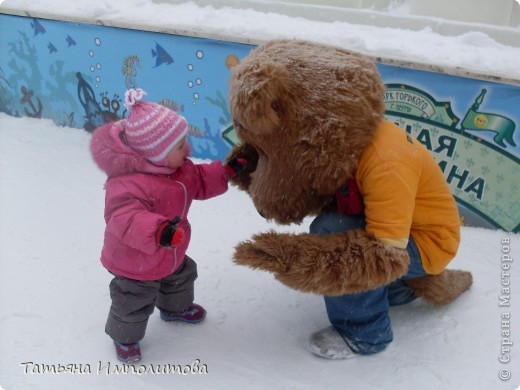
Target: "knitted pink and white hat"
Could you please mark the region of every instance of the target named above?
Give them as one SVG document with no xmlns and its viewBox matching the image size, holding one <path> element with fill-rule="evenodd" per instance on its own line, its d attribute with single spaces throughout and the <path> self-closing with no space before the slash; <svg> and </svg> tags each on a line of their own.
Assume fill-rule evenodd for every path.
<svg viewBox="0 0 520 390">
<path fill-rule="evenodd" d="M 146 94 L 142 89 L 130 89 L 125 94 L 125 107 L 131 111 L 125 122 L 125 133 L 127 144 L 144 158 L 156 165 L 166 165 L 165 158 L 170 151 L 188 132 L 188 126 L 185 118 L 173 111 L 156 103 L 141 101 Z"/>
</svg>

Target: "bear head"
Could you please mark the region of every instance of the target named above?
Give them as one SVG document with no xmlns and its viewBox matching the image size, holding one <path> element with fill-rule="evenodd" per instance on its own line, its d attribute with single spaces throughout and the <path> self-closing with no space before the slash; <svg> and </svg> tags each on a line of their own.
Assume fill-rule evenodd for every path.
<svg viewBox="0 0 520 390">
<path fill-rule="evenodd" d="M 355 175 L 361 153 L 369 143 L 383 118 L 384 106 L 383 98 L 384 86 L 375 64 L 360 54 L 327 45 L 297 40 L 272 40 L 256 48 L 238 64 L 232 68 L 229 91 L 229 102 L 234 125 L 241 143 L 232 154 L 238 151 L 245 152 L 249 161 L 255 165 L 246 179 L 238 178 L 235 183 L 248 192 L 260 213 L 267 218 L 283 224 L 301 222 L 304 217 L 317 214 L 334 206 L 336 191 Z"/>
</svg>

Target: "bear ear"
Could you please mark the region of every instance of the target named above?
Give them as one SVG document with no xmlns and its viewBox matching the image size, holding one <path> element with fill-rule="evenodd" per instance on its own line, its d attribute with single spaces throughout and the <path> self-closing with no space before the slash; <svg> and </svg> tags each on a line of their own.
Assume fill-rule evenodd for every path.
<svg viewBox="0 0 520 390">
<path fill-rule="evenodd" d="M 232 69 L 229 92 L 229 101 L 233 118 L 245 130 L 259 135 L 271 133 L 275 129 L 279 127 L 282 114 L 284 101 L 290 101 L 291 81 L 285 65 L 264 59 L 254 61 L 250 63 L 246 62 L 239 64 Z"/>
</svg>

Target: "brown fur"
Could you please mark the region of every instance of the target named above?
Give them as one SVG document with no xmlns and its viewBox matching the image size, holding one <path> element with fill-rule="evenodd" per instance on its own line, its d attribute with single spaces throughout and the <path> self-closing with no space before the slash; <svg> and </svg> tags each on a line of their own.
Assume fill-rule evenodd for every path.
<svg viewBox="0 0 520 390">
<path fill-rule="evenodd" d="M 382 285 L 387 284 L 407 273 L 409 261 L 408 252 L 390 247 L 360 229 L 338 234 L 333 234 L 326 237 L 309 234 L 281 234 L 273 231 L 253 236 L 253 240 L 239 244 L 236 248 L 235 261 L 239 264 L 261 269 L 274 273 L 277 279 L 289 287 L 302 291 L 331 296 L 361 291 L 372 290 Z"/>
<path fill-rule="evenodd" d="M 240 153 L 245 149 L 254 148 L 258 156 L 256 172 L 252 173 L 247 190 L 257 208 L 267 217 L 281 223 L 299 223 L 305 216 L 318 214 L 330 201 L 330 196 L 354 174 L 361 153 L 370 141 L 383 116 L 384 105 L 382 98 L 384 88 L 377 69 L 373 63 L 360 55 L 332 47 L 301 41 L 280 40 L 267 43 L 259 47 L 232 69 L 229 93 L 230 106 L 236 130 L 243 144 L 231 153 Z M 243 174 L 234 180 L 239 183 L 244 180 Z"/>
<path fill-rule="evenodd" d="M 335 191 L 355 174 L 361 153 L 370 142 L 383 117 L 384 107 L 383 98 L 384 86 L 374 63 L 358 54 L 330 46 L 295 40 L 274 40 L 259 46 L 232 69 L 229 92 L 229 101 L 234 124 L 242 144 L 233 149 L 229 156 L 241 155 L 248 160 L 247 170 L 232 179 L 233 183 L 250 195 L 257 209 L 267 218 L 282 224 L 300 223 L 304 217 L 317 215 L 335 207 Z M 278 234 L 273 231 L 254 236 L 252 240 L 237 245 L 234 258 L 236 263 L 273 272 L 281 282 L 294 289 L 325 295 L 334 295 L 374 289 L 398 278 L 407 272 L 409 259 L 406 251 L 393 248 L 361 230 L 322 236 L 307 234 Z M 436 290 L 440 296 L 454 296 L 467 288 L 467 279 L 440 276 L 427 278 L 412 285 L 419 295 L 431 301 Z"/>
<path fill-rule="evenodd" d="M 415 294 L 434 305 L 439 306 L 449 304 L 470 287 L 473 279 L 471 273 L 459 270 L 444 270 L 440 275 L 429 275 L 414 279 L 406 280 L 405 283 L 411 287 Z"/>
</svg>

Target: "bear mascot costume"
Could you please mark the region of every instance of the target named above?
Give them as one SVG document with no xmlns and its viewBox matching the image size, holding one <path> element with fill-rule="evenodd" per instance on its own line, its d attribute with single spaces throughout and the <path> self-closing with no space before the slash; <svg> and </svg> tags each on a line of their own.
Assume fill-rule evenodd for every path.
<svg viewBox="0 0 520 390">
<path fill-rule="evenodd" d="M 229 158 L 239 156 L 248 160 L 247 168 L 232 179 L 233 184 L 247 192 L 261 215 L 280 224 L 300 223 L 304 217 L 315 216 L 308 233 L 294 234 L 271 231 L 255 235 L 248 241 L 240 243 L 235 247 L 234 262 L 273 273 L 280 282 L 296 290 L 323 295 L 331 326 L 312 334 L 308 343 L 312 352 L 325 358 L 344 359 L 382 351 L 393 339 L 388 312 L 389 306 L 405 304 L 419 297 L 438 306 L 451 302 L 472 284 L 470 272 L 444 269 L 457 253 L 460 237 L 460 220 L 456 204 L 441 170 L 427 149 L 405 131 L 384 119 L 384 86 L 374 63 L 359 54 L 331 46 L 296 40 L 273 40 L 259 46 L 232 69 L 229 90 L 229 102 L 234 125 L 240 142 L 231 152 Z"/>
</svg>

